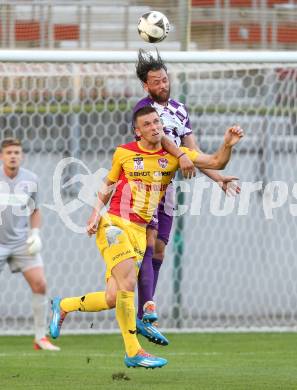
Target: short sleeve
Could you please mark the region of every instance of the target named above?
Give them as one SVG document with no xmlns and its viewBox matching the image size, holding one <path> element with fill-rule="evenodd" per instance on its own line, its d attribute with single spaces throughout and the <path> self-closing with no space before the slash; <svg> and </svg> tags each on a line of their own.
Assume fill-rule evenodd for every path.
<svg viewBox="0 0 297 390">
<path fill-rule="evenodd" d="M 122 170 L 121 157 L 121 153 L 120 148 L 117 148 L 113 156 L 112 162 L 112 166 L 107 176 L 108 179 L 113 182 L 117 182 L 118 181 Z"/>
<path fill-rule="evenodd" d="M 187 153 L 186 154 L 193 163 L 197 158 L 199 154 L 200 153 L 196 150 L 187 148 L 188 147 L 180 147 L 180 149 L 183 153 Z"/>
<path fill-rule="evenodd" d="M 38 180 L 36 177 L 36 180 L 34 184 L 35 184 L 36 190 L 32 191 L 31 196 L 31 197 L 34 202 L 34 208 L 35 210 L 40 208 L 40 204 L 39 191 L 39 187 Z"/>
<path fill-rule="evenodd" d="M 186 118 L 184 124 L 184 130 L 182 135 L 180 136 L 182 137 L 187 136 L 191 134 L 192 134 L 192 128 L 189 116 L 189 114 L 185 106 L 183 107 L 186 113 Z"/>
</svg>

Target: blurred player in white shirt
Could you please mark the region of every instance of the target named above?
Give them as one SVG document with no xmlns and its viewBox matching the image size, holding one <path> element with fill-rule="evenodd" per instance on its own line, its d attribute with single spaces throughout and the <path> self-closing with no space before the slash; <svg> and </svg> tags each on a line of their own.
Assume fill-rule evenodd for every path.
<svg viewBox="0 0 297 390">
<path fill-rule="evenodd" d="M 36 175 L 32 172 L 24 168 L 20 167 L 22 160 L 22 146 L 19 140 L 14 138 L 5 138 L 1 144 L 1 155 L 2 165 L 0 168 L 0 273 L 7 262 L 11 272 L 21 272 L 32 290 L 32 303 L 35 333 L 34 344 L 34 349 L 41 350 L 57 351 L 61 349 L 55 346 L 47 339 L 46 334 L 47 300 L 46 291 L 47 288 L 42 259 L 40 255 L 40 251 L 42 247 L 41 239 L 39 233 L 41 222 L 41 217 L 38 200 L 38 180 Z"/>
</svg>

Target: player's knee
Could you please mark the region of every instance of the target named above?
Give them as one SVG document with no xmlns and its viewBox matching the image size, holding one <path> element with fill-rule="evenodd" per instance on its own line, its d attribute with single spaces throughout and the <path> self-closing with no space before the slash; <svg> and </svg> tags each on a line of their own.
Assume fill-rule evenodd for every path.
<svg viewBox="0 0 297 390">
<path fill-rule="evenodd" d="M 105 296 L 106 300 L 106 302 L 109 308 L 114 308 L 116 305 L 116 291 L 107 291 Z"/>
<path fill-rule="evenodd" d="M 166 245 L 165 242 L 159 239 L 157 239 L 156 242 L 154 249 L 154 258 L 160 260 L 162 262 L 165 256 Z"/>
<path fill-rule="evenodd" d="M 136 280 L 135 282 L 133 281 L 126 281 L 126 283 L 122 285 L 122 286 L 121 290 L 125 291 L 134 292 L 136 285 Z"/>
<path fill-rule="evenodd" d="M 131 291 L 132 293 L 135 289 L 137 280 L 136 273 L 135 274 L 131 274 L 126 277 L 124 281 L 123 279 L 120 284 L 120 290 L 127 291 Z"/>
<path fill-rule="evenodd" d="M 147 228 L 149 229 L 147 229 L 146 238 L 147 242 L 147 246 L 154 247 L 156 243 L 157 233 L 158 232 L 154 229 Z"/>
<path fill-rule="evenodd" d="M 40 294 L 46 294 L 47 288 L 46 282 L 45 279 L 39 279 L 31 283 L 31 288 L 33 293 Z"/>
</svg>

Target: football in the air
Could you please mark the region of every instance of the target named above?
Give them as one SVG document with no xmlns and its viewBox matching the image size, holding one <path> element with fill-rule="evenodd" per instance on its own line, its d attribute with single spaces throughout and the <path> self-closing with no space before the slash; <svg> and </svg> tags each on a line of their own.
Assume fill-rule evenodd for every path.
<svg viewBox="0 0 297 390">
<path fill-rule="evenodd" d="M 162 13 L 157 11 L 152 11 L 142 15 L 139 20 L 138 25 L 138 31 L 141 38 L 145 41 L 151 43 L 155 43 L 160 42 L 166 38 L 168 34 L 170 29 L 170 25 L 168 20 L 166 16 Z"/>
</svg>

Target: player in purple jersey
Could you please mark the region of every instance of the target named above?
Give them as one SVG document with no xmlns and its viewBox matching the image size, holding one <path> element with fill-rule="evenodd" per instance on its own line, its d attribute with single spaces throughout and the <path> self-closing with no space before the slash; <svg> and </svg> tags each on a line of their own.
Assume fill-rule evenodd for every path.
<svg viewBox="0 0 297 390">
<path fill-rule="evenodd" d="M 165 254 L 165 249 L 168 242 L 173 220 L 174 201 L 169 189 L 160 203 L 155 216 L 149 225 L 147 231 L 147 247 L 139 274 L 138 285 L 138 308 L 137 321 L 138 331 L 153 342 L 165 345 L 169 342 L 159 334 L 155 337 L 156 333 L 152 324 L 158 319 L 155 306 L 153 299 L 158 279 L 159 273 Z M 162 120 L 166 136 L 174 142 L 177 147 L 182 145 L 192 149 L 200 150 L 192 132 L 188 111 L 184 104 L 171 98 L 170 95 L 170 83 L 166 66 L 162 60 L 158 52 L 156 58 L 140 49 L 138 56 L 138 61 L 136 65 L 136 73 L 143 86 L 144 90 L 148 93 L 148 96 L 140 100 L 133 109 L 134 113 L 143 107 L 149 105 L 153 106 L 157 111 Z M 240 189 L 235 182 L 237 178 L 233 176 L 223 176 L 217 172 L 212 170 L 200 170 L 206 175 L 219 184 L 223 191 L 233 195 L 240 192 Z M 194 167 L 190 160 L 188 162 L 186 156 L 182 156 L 185 169 L 182 169 L 184 176 L 189 178 L 193 175 Z M 169 150 L 162 142 L 162 146 L 172 154 L 177 154 Z"/>
</svg>

